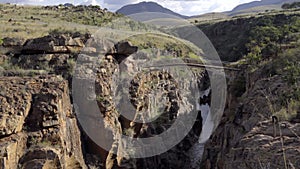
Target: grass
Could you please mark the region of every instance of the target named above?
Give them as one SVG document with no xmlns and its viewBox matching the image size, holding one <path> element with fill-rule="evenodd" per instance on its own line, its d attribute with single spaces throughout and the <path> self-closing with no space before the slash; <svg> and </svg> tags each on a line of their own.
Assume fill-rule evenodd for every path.
<svg viewBox="0 0 300 169">
<path fill-rule="evenodd" d="M 297 115 L 297 111 L 299 110 L 300 106 L 300 101 L 292 100 L 288 103 L 288 107 L 286 109 L 284 108 L 279 111 L 276 111 L 275 104 L 270 100 L 276 100 L 275 96 L 272 96 L 270 99 L 271 94 L 270 93 L 268 94 L 265 92 L 263 92 L 264 97 L 265 96 L 269 109 L 272 114 L 272 115 L 277 117 L 279 121 L 277 122 L 273 122 L 274 128 L 274 137 L 276 137 L 276 129 L 278 125 L 279 131 L 280 142 L 281 144 L 282 156 L 284 164 L 284 169 L 288 169 L 289 167 L 287 166 L 293 166 L 293 165 L 289 160 L 289 164 L 288 165 L 288 160 L 286 156 L 285 148 L 284 143 L 284 139 L 283 137 L 281 127 L 282 129 L 282 122 L 285 121 L 289 121 Z M 261 169 L 268 168 L 270 167 L 268 166 L 262 166 L 260 160 L 259 162 Z M 296 137 L 300 138 L 299 137 L 298 135 L 294 133 Z"/>
<path fill-rule="evenodd" d="M 278 111 L 273 113 L 276 117 L 278 117 L 279 120 L 284 121 L 290 121 L 296 117 L 297 116 L 297 112 L 300 108 L 300 102 L 295 100 L 288 101 L 288 106 L 286 107 L 282 107 L 282 109 Z"/>
<path fill-rule="evenodd" d="M 39 37 L 54 33 L 61 33 L 76 32 L 85 33 L 89 32 L 93 35 L 110 38 L 114 40 L 121 39 L 130 40 L 133 44 L 138 46 L 140 49 L 155 48 L 173 53 L 175 57 L 199 58 L 196 53 L 198 52 L 196 48 L 190 43 L 162 33 L 146 33 L 154 31 L 158 32 L 158 28 L 141 23 L 133 21 L 126 17 L 103 10 L 96 6 L 92 7 L 88 7 L 80 6 L 68 8 L 60 7 L 61 8 L 52 7 L 30 6 L 20 6 L 16 5 L 0 4 L 0 23 L 2 28 L 0 31 L 0 45 L 2 42 L 2 38 L 8 37 L 26 39 Z M 132 33 L 126 33 L 126 31 L 141 32 L 139 36 Z"/>
<path fill-rule="evenodd" d="M 230 19 L 232 18 L 228 15 L 224 13 L 213 12 L 213 13 L 204 14 L 202 15 L 193 17 L 189 19 L 190 22 L 195 24 L 204 23 L 208 23 L 224 21 L 228 19 Z"/>
<path fill-rule="evenodd" d="M 92 32 L 97 31 L 97 27 L 94 27 L 104 23 L 120 16 L 109 12 L 104 12 L 102 13 L 96 10 L 90 10 L 90 8 L 83 9 L 86 12 L 78 12 L 74 11 L 78 8 L 66 9 L 48 9 L 44 7 L 38 6 L 24 6 L 14 5 L 0 4 L 0 23 L 1 27 L 0 34 L 0 39 L 6 37 L 12 37 L 23 38 L 25 39 L 39 37 L 47 35 L 50 30 L 61 29 L 72 31 L 86 32 L 88 30 Z M 97 21 L 91 22 L 97 18 Z"/>
<path fill-rule="evenodd" d="M 190 58 L 200 60 L 200 56 L 199 56 L 195 53 L 200 53 L 198 49 L 190 43 L 169 35 L 167 34 L 160 33 L 154 32 L 156 33 L 148 33 L 137 35 L 132 36 L 126 39 L 130 41 L 134 45 L 138 46 L 140 50 L 142 50 L 146 52 L 149 52 L 152 57 L 157 58 L 168 58 L 171 56 L 177 58 L 175 57 L 184 58 Z M 159 51 L 154 51 L 152 50 L 157 50 Z"/>
<path fill-rule="evenodd" d="M 286 103 L 287 104 L 281 104 L 280 98 L 275 96 L 270 93 L 268 93 L 265 91 L 261 92 L 264 96 L 270 112 L 272 116 L 276 116 L 277 117 L 279 121 L 290 121 L 294 119 L 297 115 L 297 112 L 300 108 L 300 100 L 292 99 L 285 99 Z"/>
<path fill-rule="evenodd" d="M 157 31 L 157 29 L 151 26 L 141 23 L 133 21 L 128 18 L 122 17 L 120 15 L 105 11 L 97 7 L 89 7 L 79 6 L 67 9 L 63 8 L 54 9 L 56 7 L 26 6 L 0 4 L 1 11 L 0 16 L 0 23 L 2 27 L 0 31 L 0 44 L 3 43 L 2 38 L 8 37 L 26 39 L 39 37 L 54 33 L 62 33 L 77 32 L 84 33 L 88 32 L 103 37 L 107 37 L 115 40 L 120 39 L 130 40 L 133 44 L 138 46 L 140 49 L 155 48 L 166 51 L 177 57 L 190 57 L 199 59 L 195 51 L 196 49 L 191 43 L 180 40 L 166 34 L 160 33 L 145 33 L 152 30 Z M 142 32 L 140 36 L 135 34 L 123 32 L 126 31 Z M 108 31 L 103 31 L 105 27 Z"/>
<path fill-rule="evenodd" d="M 5 60 L 4 62 L 0 63 L 0 68 L 1 66 L 3 70 L 2 71 L 4 72 L 0 72 L 1 74 L 1 76 L 9 74 L 17 76 L 21 76 L 22 77 L 27 76 L 31 76 L 47 74 L 49 73 L 49 70 L 39 70 L 29 69 L 25 69 L 17 65 L 12 64 L 9 60 Z"/>
</svg>

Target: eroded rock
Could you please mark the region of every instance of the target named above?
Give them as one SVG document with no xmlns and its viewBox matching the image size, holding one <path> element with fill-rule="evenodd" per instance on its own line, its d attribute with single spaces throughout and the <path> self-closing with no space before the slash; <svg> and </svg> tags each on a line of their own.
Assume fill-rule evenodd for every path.
<svg viewBox="0 0 300 169">
<path fill-rule="evenodd" d="M 86 168 L 81 147 L 80 133 L 77 122 L 73 115 L 69 96 L 68 83 L 61 78 L 53 76 L 42 76 L 33 78 L 5 77 L 0 78 L 1 93 L 0 94 L 1 105 L 0 109 L 1 115 L 1 119 L 0 158 L 1 168 L 8 169 L 15 169 L 20 168 L 25 169 L 29 169 L 38 167 L 43 168 L 67 168 L 71 166 L 74 168 Z"/>
<path fill-rule="evenodd" d="M 300 164 L 300 149 L 299 138 L 300 126 L 296 119 L 299 117 L 287 111 L 286 116 L 290 116 L 290 118 L 283 116 L 285 111 L 280 99 L 287 93 L 291 93 L 295 92 L 281 76 L 277 76 L 268 77 L 263 73 L 263 69 L 259 69 L 252 73 L 242 72 L 228 74 L 232 77 L 237 77 L 229 79 L 229 92 L 225 114 L 222 119 L 221 123 L 205 146 L 205 151 L 202 163 L 202 167 L 206 169 L 217 168 L 229 169 L 236 168 L 242 169 L 251 168 L 297 168 Z M 240 77 L 246 77 L 246 82 L 237 86 L 232 82 L 236 82 Z M 245 89 L 241 94 L 236 95 L 237 87 Z"/>
<path fill-rule="evenodd" d="M 74 53 L 78 52 L 78 54 L 83 47 L 84 47 L 84 41 L 86 40 L 79 37 L 73 38 L 72 36 L 68 35 L 54 35 L 52 34 L 47 36 L 26 41 L 26 42 L 23 47 L 22 53 L 34 54 L 55 53 Z"/>
</svg>

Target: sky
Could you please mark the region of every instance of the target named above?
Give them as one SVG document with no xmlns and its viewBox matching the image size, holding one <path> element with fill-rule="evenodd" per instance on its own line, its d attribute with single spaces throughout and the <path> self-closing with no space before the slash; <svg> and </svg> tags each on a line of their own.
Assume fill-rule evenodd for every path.
<svg viewBox="0 0 300 169">
<path fill-rule="evenodd" d="M 171 10 L 180 14 L 189 16 L 202 14 L 212 12 L 216 12 L 229 11 L 238 5 L 249 2 L 253 1 L 255 0 L 151 0 Z M 0 3 L 16 3 L 20 4 L 43 5 L 55 5 L 67 3 L 71 3 L 76 5 L 90 3 L 97 4 L 101 6 L 102 8 L 106 8 L 110 11 L 115 11 L 125 5 L 137 3 L 148 0 L 0 0 Z"/>
</svg>

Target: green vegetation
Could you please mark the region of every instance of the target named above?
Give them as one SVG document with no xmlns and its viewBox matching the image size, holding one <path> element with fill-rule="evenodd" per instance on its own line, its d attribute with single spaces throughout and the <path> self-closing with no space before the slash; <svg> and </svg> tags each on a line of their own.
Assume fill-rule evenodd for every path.
<svg viewBox="0 0 300 169">
<path fill-rule="evenodd" d="M 83 34 L 89 31 L 87 29 L 86 32 L 81 31 L 77 31 L 76 27 L 74 30 L 69 30 L 62 27 L 58 27 L 60 28 L 50 29 L 48 33 L 50 34 L 48 35 L 56 35 L 63 34 L 67 35 L 78 34 Z"/>
<path fill-rule="evenodd" d="M 286 107 L 282 107 L 279 111 L 274 111 L 272 115 L 273 115 L 279 118 L 280 121 L 290 121 L 297 117 L 297 112 L 300 108 L 300 101 L 298 100 L 291 100 L 286 103 Z"/>
<path fill-rule="evenodd" d="M 155 48 L 159 50 L 166 51 L 165 55 L 170 55 L 176 57 L 182 57 L 187 58 L 192 57 L 199 60 L 199 58 L 189 43 L 181 41 L 166 34 L 149 34 L 151 33 L 144 34 L 143 32 L 149 32 L 155 31 L 159 32 L 157 28 L 138 22 L 137 22 L 125 17 L 121 17 L 121 15 L 109 12 L 105 9 L 102 9 L 98 6 L 81 6 L 83 5 L 66 7 L 62 5 L 56 6 L 48 6 L 44 7 L 38 6 L 22 6 L 1 4 L 1 8 L 0 23 L 3 27 L 0 31 L 0 37 L 12 37 L 26 39 L 39 37 L 51 34 L 71 34 L 77 32 L 83 34 L 88 32 L 92 34 L 101 34 L 98 27 L 105 28 L 111 28 L 114 30 L 111 34 L 107 33 L 110 39 L 121 39 L 119 38 L 114 38 L 120 34 L 125 37 L 126 31 L 142 32 L 140 36 L 139 35 L 126 38 L 142 49 L 148 49 Z"/>
<path fill-rule="evenodd" d="M 143 34 L 137 35 L 132 36 L 125 40 L 129 40 L 133 44 L 139 47 L 139 49 L 154 55 L 150 57 L 159 58 L 172 58 L 176 57 L 185 58 L 190 58 L 198 60 L 200 60 L 200 56 L 199 56 L 195 53 L 199 52 L 190 44 L 178 39 L 175 37 L 166 34 L 158 33 L 147 33 Z"/>
<path fill-rule="evenodd" d="M 248 66 L 253 73 L 258 72 L 260 76 L 269 79 L 273 77 L 277 78 L 280 77 L 281 81 L 275 83 L 283 83 L 281 84 L 287 87 L 278 91 L 275 95 L 271 93 L 265 94 L 268 103 L 273 115 L 284 121 L 285 120 L 291 121 L 298 116 L 297 115 L 300 105 L 300 90 L 299 86 L 300 82 L 300 48 L 298 32 L 300 32 L 299 21 L 295 19 L 290 25 L 285 25 L 281 27 L 269 26 L 261 26 L 253 30 L 252 34 L 253 40 L 257 43 L 247 44 L 250 50 L 246 57 Z M 273 48 L 270 48 L 271 44 Z"/>
<path fill-rule="evenodd" d="M 230 20 L 212 23 L 198 24 L 198 26 L 208 37 L 214 45 L 220 56 L 223 61 L 236 62 L 231 64 L 244 69 L 239 72 L 236 78 L 231 84 L 231 93 L 236 97 L 243 99 L 243 95 L 246 90 L 246 86 L 250 85 L 263 87 L 262 90 L 266 92 L 262 94 L 266 96 L 266 100 L 272 115 L 274 115 L 283 121 L 292 121 L 299 116 L 300 100 L 300 40 L 300 14 L 299 10 L 286 10 L 276 14 L 270 13 L 260 16 L 250 17 L 252 16 L 245 16 Z M 273 84 L 269 83 L 271 90 L 260 84 L 263 81 L 275 83 Z M 246 78 L 248 75 L 258 81 L 257 83 L 251 79 Z"/>
<path fill-rule="evenodd" d="M 279 48 L 279 52 L 272 53 L 272 55 L 268 55 L 262 52 L 259 55 L 259 59 L 255 60 L 255 63 L 250 60 L 248 63 L 250 68 L 254 68 L 253 73 L 259 72 L 259 76 L 264 77 L 262 78 L 272 79 L 272 77 L 279 78 L 282 80 L 275 83 L 280 83 L 285 87 L 277 90 L 276 94 L 272 93 L 264 93 L 273 116 L 274 115 L 282 121 L 293 121 L 293 119 L 297 118 L 300 105 L 300 87 L 299 89 L 300 81 L 300 44 L 295 43 L 295 45 L 291 45 L 288 47 L 292 49 L 281 49 L 279 44 L 275 45 Z M 269 40 L 271 40 L 264 44 L 272 43 L 280 43 L 280 36 L 273 35 L 269 34 L 273 37 L 264 36 Z M 247 55 L 247 59 L 254 59 L 254 52 L 252 51 Z M 257 51 L 263 51 L 260 49 L 264 49 L 263 46 L 256 46 Z M 274 33 L 279 31 L 268 31 Z M 268 35 L 263 30 L 262 32 Z"/>
<path fill-rule="evenodd" d="M 268 17 L 264 18 L 264 22 L 262 22 L 251 30 L 249 34 L 249 41 L 246 45 L 249 52 L 247 53 L 246 57 L 250 62 L 252 64 L 258 63 L 259 61 L 273 57 L 277 57 L 279 53 L 283 52 L 285 48 L 292 47 L 293 43 L 299 38 L 295 38 L 300 31 L 300 16 L 293 16 L 288 18 L 288 22 L 283 21 L 277 21 L 272 17 Z"/>
<path fill-rule="evenodd" d="M 72 22 L 87 25 L 101 26 L 106 23 L 110 22 L 117 17 L 121 16 L 121 15 L 114 13 L 109 12 L 106 10 L 102 9 L 98 6 L 88 6 L 78 5 L 80 6 L 66 7 L 55 8 L 49 7 L 44 9 L 48 9 L 52 10 L 60 12 L 59 13 L 59 18 L 68 22 Z"/>
<path fill-rule="evenodd" d="M 293 44 L 298 39 L 300 30 L 300 15 L 300 12 L 290 13 L 287 14 L 283 13 L 275 15 L 267 15 L 256 17 L 247 17 L 230 20 L 216 23 L 206 24 L 201 24 L 197 26 L 206 34 L 213 44 L 218 52 L 222 60 L 227 61 L 236 61 L 246 56 L 252 63 L 256 63 L 261 60 L 263 55 L 266 59 L 267 58 L 278 55 L 280 52 L 286 48 L 290 48 Z"/>
<path fill-rule="evenodd" d="M 298 48 L 286 51 L 283 55 L 284 58 L 282 63 L 283 65 L 283 70 L 285 74 L 285 78 L 291 86 L 292 85 L 299 85 L 298 83 L 300 79 L 300 47 Z M 299 99 L 300 101 L 300 96 Z"/>
<path fill-rule="evenodd" d="M 106 101 L 106 98 L 102 96 L 97 96 L 96 99 L 98 102 L 102 102 Z"/>
<path fill-rule="evenodd" d="M 67 67 L 68 65 L 67 70 L 69 75 L 73 75 L 74 70 L 76 65 L 76 62 L 74 58 L 71 58 L 67 60 Z"/>
<path fill-rule="evenodd" d="M 282 9 L 288 9 L 299 8 L 300 6 L 300 2 L 295 2 L 291 3 L 286 3 L 282 5 Z"/>
<path fill-rule="evenodd" d="M 13 64 L 12 63 L 10 60 L 7 60 L 3 61 L 0 65 L 5 71 L 15 72 L 17 74 L 21 76 L 22 76 L 26 75 L 26 71 L 18 66 Z"/>
<path fill-rule="evenodd" d="M 297 48 L 288 50 L 284 53 L 277 59 L 273 62 L 273 66 L 275 70 L 276 74 L 282 76 L 284 80 L 288 83 L 289 87 L 289 90 L 288 90 L 280 96 L 280 101 L 283 106 L 287 107 L 291 101 L 296 101 L 300 102 L 300 87 L 299 89 L 300 81 L 300 47 Z"/>
<path fill-rule="evenodd" d="M 75 6 L 71 7 L 57 6 L 50 6 L 46 7 L 36 6 L 22 6 L 14 5 L 0 4 L 0 22 L 1 28 L 0 33 L 0 37 L 10 37 L 25 38 L 25 39 L 38 37 L 47 35 L 51 30 L 62 30 L 76 32 L 76 31 L 83 32 L 95 32 L 98 28 L 94 26 L 100 26 L 107 23 L 116 18 L 120 17 L 120 15 L 113 13 L 109 12 L 106 10 L 102 9 L 98 6 Z"/>
<path fill-rule="evenodd" d="M 102 27 L 114 29 L 116 31 L 118 30 L 123 31 L 132 31 L 143 32 L 147 32 L 153 30 L 158 30 L 158 29 L 152 26 L 144 24 L 145 23 L 133 21 L 132 19 L 125 17 L 119 17 L 121 18 L 116 18 L 110 22 L 106 22 L 101 25 Z M 124 33 L 126 32 L 122 32 Z"/>
</svg>

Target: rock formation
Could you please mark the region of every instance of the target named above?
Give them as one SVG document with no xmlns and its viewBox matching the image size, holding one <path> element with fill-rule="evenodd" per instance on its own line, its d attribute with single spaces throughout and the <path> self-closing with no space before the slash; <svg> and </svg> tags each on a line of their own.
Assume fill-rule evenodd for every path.
<svg viewBox="0 0 300 169">
<path fill-rule="evenodd" d="M 241 68 L 243 71 L 236 73 L 228 72 L 228 76 L 233 77 L 229 82 L 229 94 L 227 100 L 227 106 L 225 113 L 219 126 L 205 146 L 205 150 L 201 168 L 208 169 L 213 169 L 220 168 L 224 169 L 241 168 L 298 168 L 300 165 L 300 150 L 299 137 L 300 129 L 299 121 L 299 111 L 291 110 L 286 113 L 293 113 L 293 111 L 298 115 L 287 114 L 288 118 L 274 112 L 285 113 L 280 99 L 287 93 L 293 93 L 296 91 L 288 85 L 287 81 L 280 76 L 267 77 L 263 72 L 267 68 L 265 67 L 251 73 L 247 72 L 245 68 Z M 279 121 L 273 121 L 274 114 Z"/>
<path fill-rule="evenodd" d="M 41 168 L 86 168 L 83 157 L 81 141 L 80 139 L 81 135 L 79 130 L 77 121 L 74 115 L 70 101 L 68 83 L 61 78 L 54 76 L 40 76 L 35 78 L 5 77 L 1 77 L 0 80 L 1 91 L 0 96 L 1 103 L 0 108 L 1 112 L 0 141 L 0 166 L 4 169 L 13 169 L 20 168 L 24 169 Z"/>
<path fill-rule="evenodd" d="M 0 55 L 0 120 L 0 168 L 8 169 L 55 168 L 155 168 L 159 169 L 172 168 L 200 168 L 200 161 L 203 145 L 198 143 L 201 133 L 206 114 L 196 109 L 195 102 L 209 105 L 210 99 L 209 93 L 200 98 L 187 98 L 194 87 L 203 91 L 209 91 L 209 79 L 203 70 L 195 70 L 193 78 L 175 79 L 167 68 L 143 70 L 136 74 L 141 64 L 145 64 L 149 60 L 136 57 L 137 48 L 129 42 L 114 42 L 80 34 L 53 34 L 48 36 L 25 41 L 19 40 L 6 39 L 2 47 L 8 52 L 4 55 Z M 279 112 L 282 107 L 273 105 L 280 105 L 280 96 L 295 92 L 280 76 L 267 77 L 262 71 L 267 68 L 258 69 L 250 74 L 246 68 L 241 67 L 239 72 L 227 72 L 229 86 L 226 110 L 219 126 L 205 146 L 203 159 L 201 164 L 203 168 L 211 169 L 222 168 L 286 168 L 298 168 L 300 159 L 299 136 L 300 131 L 299 120 L 299 111 L 288 120 L 273 112 Z M 131 152 L 120 154 L 126 148 L 123 144 L 130 145 L 132 142 L 122 142 L 121 135 L 136 138 L 148 138 L 162 133 L 169 129 L 176 119 L 189 115 L 192 111 L 197 111 L 194 124 L 184 138 L 167 152 L 147 158 L 131 158 Z M 148 122 L 152 112 L 162 112 L 156 120 Z M 105 144 L 100 146 L 99 142 Z M 93 129 L 91 133 L 89 127 Z"/>
<path fill-rule="evenodd" d="M 102 53 L 97 57 L 88 55 L 92 53 L 79 55 L 73 81 L 73 91 L 74 103 L 78 109 L 78 117 L 80 122 L 85 126 L 88 143 L 88 152 L 100 157 L 103 166 L 107 168 L 147 168 L 151 167 L 158 168 L 172 168 L 188 166 L 191 159 L 183 153 L 188 151 L 197 140 L 197 135 L 199 135 L 201 130 L 201 124 L 198 123 L 202 117 L 197 117 L 197 121 L 190 132 L 183 139 L 180 143 L 169 151 L 151 158 L 139 159 L 130 158 L 131 156 L 129 152 L 124 154 L 123 146 L 133 144 L 130 142 L 123 142 L 121 134 L 136 138 L 143 138 L 152 137 L 166 131 L 175 121 L 177 118 L 185 116 L 195 110 L 195 106 L 186 97 L 190 91 L 190 87 L 191 81 L 173 79 L 172 75 L 165 70 L 151 70 L 147 73 L 140 73 L 135 75 L 135 68 L 138 67 L 139 62 L 133 60 L 128 56 L 137 51 L 137 48 L 126 42 L 115 44 L 97 39 L 91 39 L 86 46 Z M 147 122 L 152 113 L 159 113 L 157 112 L 149 112 L 151 104 L 156 109 L 162 108 L 160 117 L 156 120 L 152 122 Z M 194 84 L 203 79 L 203 71 L 195 80 Z M 184 86 L 183 91 L 179 91 L 179 85 Z M 131 118 L 124 116 L 124 113 L 131 114 Z M 97 106 L 92 105 L 95 100 L 97 102 Z M 99 141 L 105 148 L 95 144 L 99 144 Z M 98 118 L 103 120 L 100 125 Z M 161 140 L 167 143 L 169 140 Z M 177 81 L 183 83 L 178 85 Z M 155 94 L 153 91 L 160 91 Z M 134 74 L 134 78 L 129 76 Z M 102 128 L 103 132 L 98 128 Z M 175 163 L 173 159 L 177 159 Z M 127 91 L 123 90 L 130 89 Z M 109 145 L 102 144 L 106 143 Z"/>
</svg>

